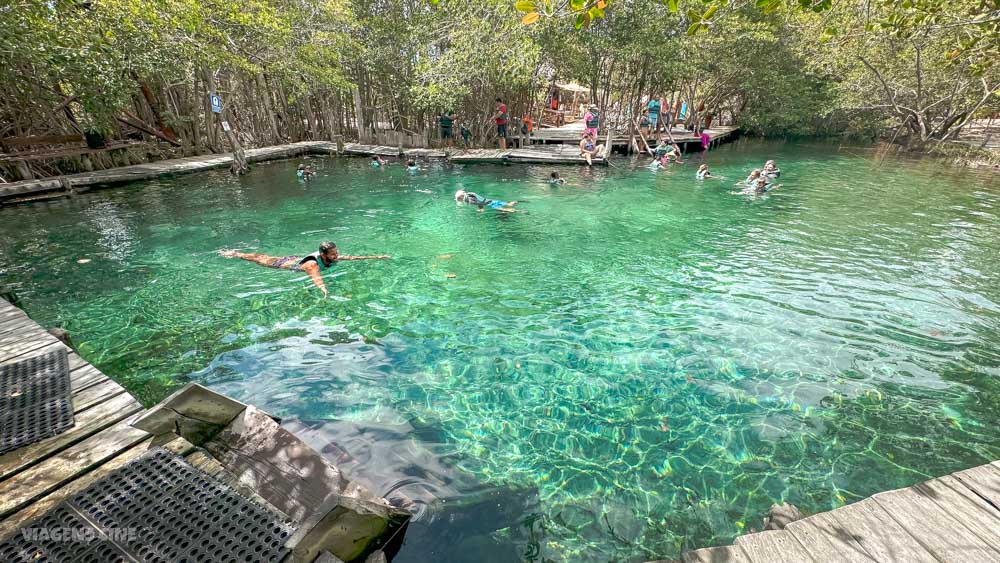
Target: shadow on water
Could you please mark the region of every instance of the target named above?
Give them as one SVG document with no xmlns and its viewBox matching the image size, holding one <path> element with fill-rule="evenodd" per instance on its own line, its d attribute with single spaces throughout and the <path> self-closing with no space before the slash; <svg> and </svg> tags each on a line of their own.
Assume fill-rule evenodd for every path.
<svg viewBox="0 0 1000 563">
<path fill-rule="evenodd" d="M 541 532 L 538 492 L 532 487 L 514 489 L 484 485 L 452 465 L 455 456 L 449 454 L 442 435 L 431 427 L 415 427 L 410 424 L 386 425 L 340 421 L 288 419 L 281 424 L 322 453 L 350 477 L 396 505 L 410 509 L 415 516 L 408 527 L 402 548 L 392 561 L 399 563 L 434 561 L 501 563 L 537 560 Z M 349 444 L 351 453 L 339 445 Z"/>
</svg>

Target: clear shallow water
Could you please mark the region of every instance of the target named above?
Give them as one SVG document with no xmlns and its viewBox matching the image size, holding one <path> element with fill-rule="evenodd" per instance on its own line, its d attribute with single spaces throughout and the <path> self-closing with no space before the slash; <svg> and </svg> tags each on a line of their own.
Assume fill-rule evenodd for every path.
<svg viewBox="0 0 1000 563">
<path fill-rule="evenodd" d="M 420 512 L 397 561 L 636 561 L 727 541 L 755 526 L 773 502 L 788 501 L 811 513 L 1000 457 L 1000 177 L 892 158 L 880 164 L 870 151 L 819 144 L 790 145 L 741 142 L 709 153 L 707 162 L 730 182 L 693 180 L 698 160 L 658 173 L 622 159 L 610 169 L 557 168 L 572 184 L 554 189 L 544 182 L 552 167 L 431 167 L 412 177 L 395 167 L 372 171 L 365 160 L 314 160 L 320 176 L 308 185 L 294 179 L 295 161 L 261 165 L 241 180 L 214 172 L 100 191 L 69 200 L 0 209 L 0 289 L 15 291 L 34 319 L 69 329 L 84 356 L 150 404 L 184 381 L 199 381 L 278 414 L 317 447 L 338 458 L 379 493 L 415 499 Z M 308 253 L 323 239 L 333 239 L 345 254 L 392 253 L 392 261 L 343 262 L 327 278 L 332 298 L 324 301 L 302 275 L 220 258 L 213 251 L 229 246 L 280 255 Z M 777 158 L 784 188 L 756 201 L 730 194 L 731 183 L 768 158 Z M 520 199 L 526 214 L 504 215 L 455 206 L 450 197 L 458 186 L 499 199 Z"/>
</svg>

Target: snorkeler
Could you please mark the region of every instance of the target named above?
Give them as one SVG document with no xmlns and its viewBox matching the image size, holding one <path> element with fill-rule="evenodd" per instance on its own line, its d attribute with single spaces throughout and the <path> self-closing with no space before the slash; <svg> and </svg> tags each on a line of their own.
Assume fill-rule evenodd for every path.
<svg viewBox="0 0 1000 563">
<path fill-rule="evenodd" d="M 500 211 L 507 212 L 517 212 L 513 208 L 519 201 L 506 202 L 484 198 L 473 192 L 468 192 L 460 189 L 453 195 L 456 202 L 469 204 L 479 206 L 479 211 L 483 211 L 487 207 Z"/>
<path fill-rule="evenodd" d="M 274 257 L 258 253 L 245 253 L 232 250 L 218 250 L 219 255 L 228 258 L 238 258 L 252 262 L 262 266 L 280 269 L 287 269 L 295 271 L 304 271 L 309 275 L 312 281 L 322 292 L 325 297 L 328 293 L 320 273 L 332 267 L 335 262 L 343 260 L 387 259 L 392 257 L 389 255 L 357 256 L 339 255 L 336 245 L 332 242 L 322 242 L 319 247 L 319 251 L 303 257 L 295 256 Z"/>
<path fill-rule="evenodd" d="M 553 171 L 550 176 L 549 183 L 555 185 L 563 185 L 566 183 L 565 179 L 561 178 L 558 172 Z"/>
</svg>

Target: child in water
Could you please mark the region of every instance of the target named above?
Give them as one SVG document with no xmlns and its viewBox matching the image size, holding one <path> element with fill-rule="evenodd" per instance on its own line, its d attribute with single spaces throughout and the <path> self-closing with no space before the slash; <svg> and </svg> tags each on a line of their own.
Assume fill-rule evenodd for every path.
<svg viewBox="0 0 1000 563">
<path fill-rule="evenodd" d="M 713 177 L 706 164 L 701 164 L 696 174 L 696 179 L 700 180 L 704 180 L 704 179 Z"/>
<path fill-rule="evenodd" d="M 305 165 L 301 163 L 297 166 L 296 174 L 298 178 L 304 178 L 305 174 Z"/>
<path fill-rule="evenodd" d="M 769 178 L 774 179 L 779 178 L 781 173 L 779 168 L 777 168 L 774 160 L 768 160 L 765 164 L 762 173 Z"/>
<path fill-rule="evenodd" d="M 411 174 L 415 174 L 419 169 L 415 161 L 410 159 L 407 163 L 407 172 Z"/>
<path fill-rule="evenodd" d="M 761 176 L 761 169 L 754 169 L 746 179 L 741 182 L 737 182 L 736 185 L 753 186 L 758 178 Z"/>
<path fill-rule="evenodd" d="M 380 167 L 386 164 L 386 161 L 379 156 L 377 155 L 373 155 L 371 159 L 371 166 L 374 167 Z"/>
<path fill-rule="evenodd" d="M 557 185 L 562 185 L 566 184 L 565 179 L 561 178 L 558 172 L 553 171 L 550 176 L 550 181 L 549 179 L 550 184 Z"/>
</svg>

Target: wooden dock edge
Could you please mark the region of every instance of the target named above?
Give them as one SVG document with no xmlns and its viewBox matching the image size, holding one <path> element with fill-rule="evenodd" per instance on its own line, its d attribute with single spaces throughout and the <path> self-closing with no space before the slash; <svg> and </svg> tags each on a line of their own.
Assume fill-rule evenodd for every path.
<svg viewBox="0 0 1000 563">
<path fill-rule="evenodd" d="M 685 563 L 754 563 L 787 562 L 848 563 L 903 562 L 952 563 L 1000 561 L 1000 462 L 993 462 L 903 488 L 882 492 L 858 502 L 791 522 L 779 529 L 751 533 L 738 537 L 733 545 L 704 548 L 682 553 L 680 560 L 658 560 L 647 563 L 665 563 L 677 561 Z"/>
<path fill-rule="evenodd" d="M 322 557 L 324 561 L 385 561 L 385 554 L 398 550 L 411 514 L 407 507 L 394 506 L 348 478 L 332 463 L 280 425 L 274 416 L 195 384 L 188 385 L 147 411 L 124 389 L 55 338 L 16 307 L 0 297 L 0 364 L 10 363 L 63 348 L 69 351 L 71 392 L 75 413 L 75 425 L 63 433 L 0 455 L 0 541 L 18 532 L 62 502 L 153 448 L 161 447 L 184 457 L 191 465 L 268 509 L 295 522 L 299 531 L 289 539 L 290 563 L 310 563 Z"/>
</svg>

